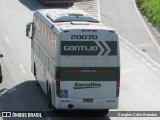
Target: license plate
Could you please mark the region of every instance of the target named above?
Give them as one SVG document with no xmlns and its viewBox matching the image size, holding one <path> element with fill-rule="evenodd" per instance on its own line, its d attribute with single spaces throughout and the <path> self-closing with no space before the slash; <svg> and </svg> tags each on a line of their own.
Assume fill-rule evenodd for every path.
<svg viewBox="0 0 160 120">
<path fill-rule="evenodd" d="M 92 103 L 93 101 L 93 99 L 83 99 L 83 102 L 86 103 Z"/>
</svg>

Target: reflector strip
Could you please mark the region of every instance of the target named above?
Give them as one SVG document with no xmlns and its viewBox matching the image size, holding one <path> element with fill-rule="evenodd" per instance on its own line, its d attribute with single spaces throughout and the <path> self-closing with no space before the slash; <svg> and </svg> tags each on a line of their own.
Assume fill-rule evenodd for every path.
<svg viewBox="0 0 160 120">
<path fill-rule="evenodd" d="M 96 72 L 111 72 L 111 70 L 105 70 L 101 69 L 103 70 L 96 70 Z"/>
<path fill-rule="evenodd" d="M 71 69 L 73 70 L 68 70 L 68 72 L 80 72 L 80 70 L 76 69 Z"/>
</svg>

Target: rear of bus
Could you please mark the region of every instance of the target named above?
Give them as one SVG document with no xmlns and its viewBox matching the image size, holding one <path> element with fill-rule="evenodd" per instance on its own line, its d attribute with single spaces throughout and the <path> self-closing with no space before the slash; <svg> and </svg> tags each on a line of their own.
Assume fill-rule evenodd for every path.
<svg viewBox="0 0 160 120">
<path fill-rule="evenodd" d="M 119 44 L 118 37 L 115 31 L 111 29 L 94 29 L 72 29 L 64 30 L 61 34 L 59 46 L 59 64 L 56 68 L 56 80 L 57 86 L 56 90 L 57 98 L 57 102 L 55 107 L 58 109 L 72 109 L 95 110 L 118 109 L 119 88 L 120 84 L 120 65 Z"/>
</svg>

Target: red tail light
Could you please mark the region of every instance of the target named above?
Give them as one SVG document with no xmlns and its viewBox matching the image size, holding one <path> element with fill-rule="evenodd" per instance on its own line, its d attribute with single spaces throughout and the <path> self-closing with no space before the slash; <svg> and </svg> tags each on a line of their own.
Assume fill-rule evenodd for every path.
<svg viewBox="0 0 160 120">
<path fill-rule="evenodd" d="M 120 82 L 120 71 L 118 71 L 117 74 L 117 79 L 116 77 L 117 81 L 116 79 L 117 89 L 116 95 L 118 98 L 119 94 Z"/>
<path fill-rule="evenodd" d="M 68 70 L 68 72 L 80 72 L 80 70 L 78 69 L 72 69 Z"/>
<path fill-rule="evenodd" d="M 56 92 L 57 96 L 60 96 L 60 76 L 57 72 L 56 77 Z"/>
<path fill-rule="evenodd" d="M 116 79 L 117 84 L 117 88 L 121 87 L 120 86 L 120 72 L 118 72 L 117 75 L 117 81 Z"/>
<path fill-rule="evenodd" d="M 106 70 L 102 69 L 100 70 L 96 70 L 96 72 L 104 73 L 105 72 L 110 72 L 112 70 Z"/>
</svg>

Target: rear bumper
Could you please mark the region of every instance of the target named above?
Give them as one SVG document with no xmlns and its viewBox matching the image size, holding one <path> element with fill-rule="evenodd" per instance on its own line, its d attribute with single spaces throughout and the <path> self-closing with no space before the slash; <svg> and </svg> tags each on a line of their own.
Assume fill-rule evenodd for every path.
<svg viewBox="0 0 160 120">
<path fill-rule="evenodd" d="M 62 109 L 66 110 L 64 109 L 73 110 L 94 110 L 101 111 L 101 110 L 103 111 L 109 109 L 117 109 L 118 107 L 118 103 L 119 99 L 117 98 L 100 99 L 96 99 L 91 103 L 85 103 L 84 104 L 83 99 L 62 99 L 60 98 L 57 103 L 55 107 L 57 109 Z"/>
<path fill-rule="evenodd" d="M 0 84 L 2 81 L 2 74 L 1 63 L 0 66 Z"/>
<path fill-rule="evenodd" d="M 2 75 L 0 73 L 0 83 L 2 83 Z"/>
<path fill-rule="evenodd" d="M 52 4 L 50 3 L 74 3 L 74 1 L 72 0 L 69 1 L 69 0 L 64 1 L 66 0 L 62 1 L 64 0 L 47 0 L 44 2 Z"/>
</svg>

